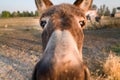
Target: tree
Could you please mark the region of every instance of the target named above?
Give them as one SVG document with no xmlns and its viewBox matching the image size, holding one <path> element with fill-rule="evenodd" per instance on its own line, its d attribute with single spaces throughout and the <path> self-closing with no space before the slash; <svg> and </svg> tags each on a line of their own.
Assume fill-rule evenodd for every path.
<svg viewBox="0 0 120 80">
<path fill-rule="evenodd" d="M 0 14 L 0 19 L 1 17 L 1 12 Z"/>
<path fill-rule="evenodd" d="M 32 12 L 31 10 L 30 15 L 29 17 L 33 17 L 34 15 L 33 10 Z"/>
<path fill-rule="evenodd" d="M 40 15 L 38 11 L 36 9 L 35 14 L 35 16 L 39 16 Z"/>
<path fill-rule="evenodd" d="M 94 4 L 91 6 L 93 7 L 91 8 L 96 10 L 97 8 L 98 7 Z"/>
<path fill-rule="evenodd" d="M 23 12 L 17 11 L 17 12 L 19 16 L 20 17 L 24 17 L 24 13 L 23 15 L 24 10 Z"/>
<path fill-rule="evenodd" d="M 2 11 L 2 14 L 1 12 L 0 17 L 6 18 L 11 17 L 30 17 L 39 16 L 40 15 L 38 11 L 33 12 L 32 10 L 31 12 L 27 11 L 19 12 L 21 11 L 15 11 L 11 13 L 8 11 Z"/>
<path fill-rule="evenodd" d="M 13 17 L 18 17 L 19 14 L 18 13 L 14 11 L 11 15 Z"/>
<path fill-rule="evenodd" d="M 103 16 L 105 11 L 105 5 L 101 5 L 99 9 L 98 10 L 98 14 L 99 16 Z"/>
<path fill-rule="evenodd" d="M 104 16 L 110 16 L 110 11 L 108 7 L 106 7 L 106 9 L 104 13 Z"/>
<path fill-rule="evenodd" d="M 18 17 L 21 17 L 21 15 L 20 11 L 17 11 Z"/>
<path fill-rule="evenodd" d="M 108 7 L 105 6 L 107 5 L 101 5 L 97 12 L 99 16 L 110 16 L 110 11 Z"/>
<path fill-rule="evenodd" d="M 120 7 L 117 7 L 118 10 L 120 10 Z"/>
<path fill-rule="evenodd" d="M 11 13 L 8 11 L 2 11 L 1 17 L 6 18 L 7 18 L 11 17 Z"/>
<path fill-rule="evenodd" d="M 23 11 L 22 16 L 23 17 L 29 17 L 30 15 L 28 11 Z"/>
<path fill-rule="evenodd" d="M 112 14 L 115 14 L 116 12 L 116 8 L 113 8 L 112 10 Z"/>
</svg>

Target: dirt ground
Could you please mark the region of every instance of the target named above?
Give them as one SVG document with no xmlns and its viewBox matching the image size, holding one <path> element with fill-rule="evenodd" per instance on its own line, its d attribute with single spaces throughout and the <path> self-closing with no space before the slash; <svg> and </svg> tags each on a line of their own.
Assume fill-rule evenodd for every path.
<svg viewBox="0 0 120 80">
<path fill-rule="evenodd" d="M 42 30 L 37 30 L 33 28 L 27 28 L 21 27 L 23 28 L 13 27 L 7 28 L 1 27 L 0 30 L 0 80 L 30 80 L 34 66 L 39 61 L 42 54 L 41 37 L 40 38 Z M 116 28 L 114 29 L 110 29 L 92 30 L 84 30 L 85 36 L 84 44 L 83 49 L 83 54 L 85 63 L 87 64 L 91 72 L 91 74 L 96 75 L 102 75 L 102 64 L 107 56 L 108 56 L 108 52 L 107 50 L 113 45 L 120 43 L 120 28 Z"/>
</svg>

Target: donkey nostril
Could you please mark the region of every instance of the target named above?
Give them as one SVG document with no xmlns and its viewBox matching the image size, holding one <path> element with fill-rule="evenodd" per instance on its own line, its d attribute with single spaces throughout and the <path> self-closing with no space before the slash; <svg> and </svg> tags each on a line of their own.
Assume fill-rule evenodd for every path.
<svg viewBox="0 0 120 80">
<path fill-rule="evenodd" d="M 44 28 L 47 22 L 45 21 L 41 21 L 40 24 L 41 27 Z"/>
</svg>

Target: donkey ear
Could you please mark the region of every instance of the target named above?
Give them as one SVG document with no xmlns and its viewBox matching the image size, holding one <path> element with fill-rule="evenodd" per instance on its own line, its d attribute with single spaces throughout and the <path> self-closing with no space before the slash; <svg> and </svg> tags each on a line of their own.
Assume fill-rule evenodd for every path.
<svg viewBox="0 0 120 80">
<path fill-rule="evenodd" d="M 41 12 L 46 9 L 53 5 L 51 1 L 49 0 L 35 0 L 35 5 L 36 3 L 37 8 L 39 11 L 40 12 Z"/>
<path fill-rule="evenodd" d="M 88 11 L 92 4 L 93 0 L 76 0 L 74 3 L 74 5 L 82 9 L 86 12 Z"/>
</svg>

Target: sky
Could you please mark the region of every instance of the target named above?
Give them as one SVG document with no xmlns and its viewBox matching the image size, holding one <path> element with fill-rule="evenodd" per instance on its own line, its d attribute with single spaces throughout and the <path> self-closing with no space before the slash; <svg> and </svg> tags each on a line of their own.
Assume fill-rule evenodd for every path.
<svg viewBox="0 0 120 80">
<path fill-rule="evenodd" d="M 0 12 L 6 10 L 11 12 L 15 11 L 19 11 L 17 10 L 22 11 L 35 11 L 36 10 L 36 6 L 35 5 L 34 0 L 1 0 L 0 5 Z M 112 11 L 112 8 L 120 6 L 120 0 L 93 0 L 93 4 L 96 4 L 98 8 L 99 7 L 101 7 L 99 6 L 104 4 L 107 5 Z M 51 0 L 54 4 L 65 3 L 63 2 L 67 3 L 71 3 L 71 4 L 76 0 Z"/>
</svg>

